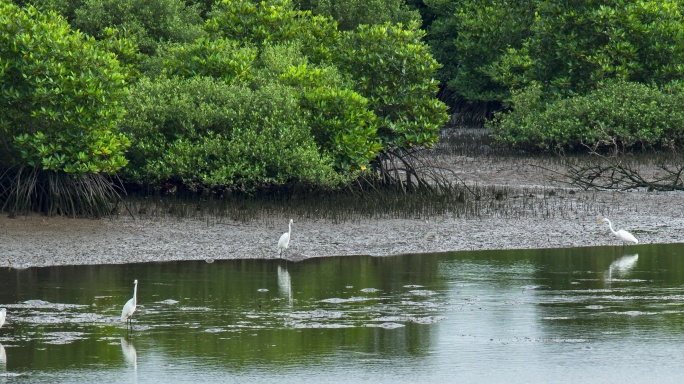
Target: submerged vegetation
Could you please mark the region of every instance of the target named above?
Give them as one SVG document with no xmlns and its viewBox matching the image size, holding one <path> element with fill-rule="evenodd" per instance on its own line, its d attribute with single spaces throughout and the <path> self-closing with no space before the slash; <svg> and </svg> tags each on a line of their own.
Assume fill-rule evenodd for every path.
<svg viewBox="0 0 684 384">
<path fill-rule="evenodd" d="M 405 199 L 409 192 L 459 200 L 478 195 L 449 177 L 449 171 L 430 158 L 451 112 L 453 122 L 487 122 L 497 151 L 585 151 L 598 155 L 616 146 L 611 155 L 618 159 L 637 149 L 677 151 L 684 144 L 681 82 L 684 75 L 684 3 L 616 0 L 569 5 L 559 0 L 507 1 L 375 0 L 371 1 L 279 0 L 116 0 L 0 0 L 0 207 L 14 216 L 33 209 L 48 214 L 102 216 L 114 211 L 125 191 L 180 192 L 203 196 L 258 196 L 304 189 L 316 194 L 397 193 Z M 566 177 L 585 188 L 644 187 L 680 189 L 680 165 L 669 166 L 666 182 L 580 184 L 594 169 L 568 166 Z M 648 179 L 625 168 L 624 178 Z M 618 168 L 620 162 L 599 170 L 604 176 Z"/>
</svg>

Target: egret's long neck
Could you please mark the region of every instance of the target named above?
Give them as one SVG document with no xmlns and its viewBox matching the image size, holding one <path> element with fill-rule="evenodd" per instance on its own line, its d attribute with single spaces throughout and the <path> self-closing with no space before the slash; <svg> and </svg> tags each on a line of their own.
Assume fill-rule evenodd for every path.
<svg viewBox="0 0 684 384">
<path fill-rule="evenodd" d="M 288 236 L 292 235 L 291 234 L 291 226 L 292 222 L 290 222 L 288 226 Z"/>
<path fill-rule="evenodd" d="M 617 232 L 613 229 L 612 224 L 610 220 L 606 219 L 607 223 L 608 221 L 609 227 L 612 233 L 617 235 Z"/>
<path fill-rule="evenodd" d="M 134 287 L 133 303 L 137 305 L 137 282 Z"/>
</svg>

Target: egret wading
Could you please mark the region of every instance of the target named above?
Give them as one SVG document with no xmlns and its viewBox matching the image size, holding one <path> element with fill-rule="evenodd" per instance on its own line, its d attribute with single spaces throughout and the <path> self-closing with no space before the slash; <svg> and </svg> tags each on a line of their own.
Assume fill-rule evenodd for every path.
<svg viewBox="0 0 684 384">
<path fill-rule="evenodd" d="M 137 288 L 138 282 L 137 278 L 134 282 L 134 291 L 133 296 L 124 306 L 122 310 L 121 317 L 121 322 L 127 322 L 128 327 L 132 328 L 131 319 L 130 317 L 132 316 L 136 309 L 137 301 Z"/>
<path fill-rule="evenodd" d="M 291 234 L 291 229 L 293 221 L 293 219 L 290 219 L 288 227 L 288 232 L 282 234 L 278 242 L 278 245 L 279 257 L 282 257 L 282 255 L 287 249 L 289 245 Z"/>
<path fill-rule="evenodd" d="M 613 229 L 612 224 L 610 220 L 606 218 L 603 218 L 597 221 L 600 223 L 607 222 L 612 233 L 623 242 L 623 246 L 629 244 L 638 244 L 638 240 L 630 233 L 624 230 L 620 230 L 616 231 Z"/>
</svg>

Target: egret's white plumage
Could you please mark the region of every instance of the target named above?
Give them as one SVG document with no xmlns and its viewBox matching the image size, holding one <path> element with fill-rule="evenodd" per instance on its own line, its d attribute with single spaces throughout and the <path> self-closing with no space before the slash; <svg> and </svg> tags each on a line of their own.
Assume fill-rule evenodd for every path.
<svg viewBox="0 0 684 384">
<path fill-rule="evenodd" d="M 132 316 L 136 309 L 137 301 L 137 289 L 138 281 L 137 278 L 134 282 L 134 291 L 133 296 L 124 306 L 122 310 L 121 317 L 121 322 L 130 321 L 130 316 Z"/>
<path fill-rule="evenodd" d="M 0 328 L 4 325 L 6 317 L 6 308 L 0 308 Z"/>
<path fill-rule="evenodd" d="M 278 242 L 278 245 L 279 257 L 282 257 L 282 253 L 288 248 L 291 235 L 291 227 L 294 219 L 290 219 L 288 227 L 288 232 L 282 234 Z"/>
<path fill-rule="evenodd" d="M 624 230 L 620 230 L 616 231 L 613 229 L 612 224 L 610 220 L 606 218 L 603 218 L 597 221 L 601 223 L 607 222 L 609 226 L 611 232 L 623 242 L 623 245 L 628 244 L 638 244 L 638 240 L 630 233 Z"/>
</svg>

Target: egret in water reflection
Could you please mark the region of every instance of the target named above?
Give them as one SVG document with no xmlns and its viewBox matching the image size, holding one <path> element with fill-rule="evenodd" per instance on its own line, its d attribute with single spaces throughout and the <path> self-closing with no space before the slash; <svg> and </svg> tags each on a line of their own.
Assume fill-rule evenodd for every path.
<svg viewBox="0 0 684 384">
<path fill-rule="evenodd" d="M 0 328 L 4 325 L 6 317 L 6 308 L 0 308 Z"/>
<path fill-rule="evenodd" d="M 124 306 L 122 310 L 121 318 L 121 322 L 128 322 L 127 326 L 132 327 L 131 321 L 131 317 L 136 310 L 137 300 L 137 288 L 138 282 L 137 278 L 134 282 L 134 291 L 133 296 Z"/>
<path fill-rule="evenodd" d="M 286 267 L 281 267 L 281 265 L 277 265 L 277 275 L 279 290 L 280 293 L 286 297 L 288 301 L 288 305 L 291 307 L 293 303 L 292 288 L 291 277 Z"/>
<path fill-rule="evenodd" d="M 4 346 L 0 343 L 0 369 L 1 367 L 3 371 L 6 371 L 6 364 L 7 360 L 6 353 Z"/>
<path fill-rule="evenodd" d="M 282 254 L 288 249 L 291 233 L 291 227 L 294 219 L 290 219 L 287 233 L 283 233 L 280 238 L 278 242 L 278 245 L 279 257 L 282 257 Z"/>
<path fill-rule="evenodd" d="M 613 229 L 611 221 L 607 218 L 603 218 L 597 221 L 600 223 L 607 222 L 609 226 L 611 232 L 623 242 L 623 245 L 630 244 L 637 244 L 638 240 L 630 233 L 624 230 L 620 230 L 616 231 Z"/>
<path fill-rule="evenodd" d="M 638 254 L 632 254 L 630 255 L 624 255 L 617 259 L 613 261 L 609 267 L 608 272 L 608 279 L 612 280 L 614 275 L 620 276 L 625 275 L 631 271 L 635 266 L 639 256 Z"/>
<path fill-rule="evenodd" d="M 132 365 L 134 368 L 134 370 L 137 370 L 137 353 L 135 348 L 133 344 L 124 338 L 122 336 L 121 340 L 121 344 L 122 350 L 124 357 L 128 364 Z"/>
</svg>

